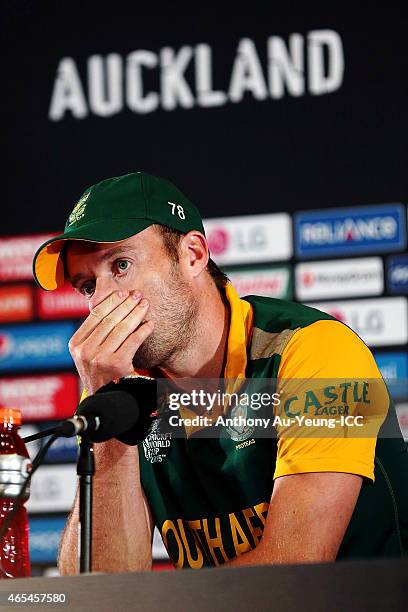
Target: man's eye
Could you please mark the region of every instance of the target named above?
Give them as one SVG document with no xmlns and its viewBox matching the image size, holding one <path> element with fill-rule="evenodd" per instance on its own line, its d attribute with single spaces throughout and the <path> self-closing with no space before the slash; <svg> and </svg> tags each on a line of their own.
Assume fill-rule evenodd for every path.
<svg viewBox="0 0 408 612">
<path fill-rule="evenodd" d="M 118 260 L 116 263 L 117 268 L 119 272 L 126 272 L 128 269 L 130 265 L 130 262 L 127 260 L 122 259 L 124 260 Z"/>
<path fill-rule="evenodd" d="M 95 287 L 93 282 L 89 281 L 81 285 L 79 289 L 80 293 L 86 297 L 90 297 L 93 295 Z"/>
</svg>

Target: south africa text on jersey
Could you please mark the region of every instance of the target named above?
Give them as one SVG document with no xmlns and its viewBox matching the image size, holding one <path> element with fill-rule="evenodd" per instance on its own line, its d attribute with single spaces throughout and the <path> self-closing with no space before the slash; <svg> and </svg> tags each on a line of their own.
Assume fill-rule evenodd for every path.
<svg viewBox="0 0 408 612">
<path fill-rule="evenodd" d="M 177 568 L 188 568 L 199 569 L 204 566 L 216 566 L 224 563 L 256 547 L 262 536 L 269 504 L 268 502 L 263 502 L 228 514 L 190 520 L 179 518 L 165 520 L 161 527 L 162 538 L 170 557 Z"/>
</svg>

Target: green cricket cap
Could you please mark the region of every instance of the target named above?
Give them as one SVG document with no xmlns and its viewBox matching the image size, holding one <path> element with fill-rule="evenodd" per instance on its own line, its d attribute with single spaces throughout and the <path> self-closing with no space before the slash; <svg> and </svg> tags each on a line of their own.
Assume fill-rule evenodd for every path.
<svg viewBox="0 0 408 612">
<path fill-rule="evenodd" d="M 62 252 L 67 240 L 81 240 L 93 242 L 116 242 L 129 238 L 153 224 L 161 224 L 185 233 L 195 229 L 205 234 L 201 216 L 198 210 L 170 181 L 142 172 L 137 172 L 104 180 L 86 189 L 74 207 L 66 223 L 64 232 L 41 245 L 34 256 L 33 265 L 33 274 L 39 286 L 47 290 L 53 290 L 63 285 L 65 281 L 65 273 Z"/>
</svg>

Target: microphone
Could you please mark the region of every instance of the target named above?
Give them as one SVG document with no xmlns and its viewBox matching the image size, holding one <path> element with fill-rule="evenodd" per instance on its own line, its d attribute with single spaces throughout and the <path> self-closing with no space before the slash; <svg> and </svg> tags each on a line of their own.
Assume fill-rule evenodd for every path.
<svg viewBox="0 0 408 612">
<path fill-rule="evenodd" d="M 100 419 L 98 416 L 94 417 L 95 416 L 86 417 L 82 415 L 73 415 L 75 416 L 64 421 L 59 427 L 55 428 L 56 434 L 65 437 L 72 437 L 76 435 L 88 435 L 98 430 L 100 426 Z M 45 435 L 49 434 L 45 431 Z"/>
<path fill-rule="evenodd" d="M 84 399 L 79 406 L 74 417 L 65 421 L 59 428 L 59 432 L 62 436 L 69 437 L 76 435 L 86 436 L 91 442 L 104 442 L 116 438 L 127 445 L 136 445 L 146 437 L 154 418 L 150 415 L 155 406 L 145 406 L 141 407 L 135 396 L 128 392 L 118 388 L 115 384 L 110 383 L 100 389 L 94 394 Z"/>
<path fill-rule="evenodd" d="M 145 439 L 148 434 L 153 422 L 157 416 L 156 412 L 161 401 L 158 391 L 158 380 L 149 376 L 135 375 L 131 374 L 122 378 L 115 382 L 111 382 L 98 389 L 95 395 L 101 394 L 105 395 L 109 392 L 115 392 L 120 391 L 129 394 L 137 405 L 139 412 L 139 417 L 135 423 L 123 433 L 115 436 L 119 440 L 128 445 L 135 445 Z M 82 402 L 79 407 L 77 413 L 81 413 L 81 407 L 85 404 Z"/>
</svg>

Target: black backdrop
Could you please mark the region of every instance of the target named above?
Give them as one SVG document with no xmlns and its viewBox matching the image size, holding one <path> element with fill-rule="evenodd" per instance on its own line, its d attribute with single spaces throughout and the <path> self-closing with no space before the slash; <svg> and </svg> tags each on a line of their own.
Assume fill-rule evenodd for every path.
<svg viewBox="0 0 408 612">
<path fill-rule="evenodd" d="M 408 39 L 405 33 L 408 21 L 393 15 L 367 18 L 365 23 L 312 16 L 287 18 L 270 15 L 222 17 L 218 15 L 190 17 L 170 15 L 146 16 L 124 9 L 119 2 L 109 3 L 111 9 L 98 7 L 99 3 L 43 2 L 13 2 L 2 12 L 2 91 L 3 179 L 1 235 L 60 230 L 71 207 L 85 187 L 106 177 L 141 169 L 172 179 L 198 205 L 205 217 L 379 203 L 406 200 L 408 189 L 406 159 L 408 92 Z M 51 121 L 48 115 L 58 64 L 63 57 L 73 57 L 86 94 L 86 60 L 91 55 L 117 53 L 124 57 L 133 50 L 146 49 L 157 52 L 166 45 L 177 51 L 182 45 L 210 44 L 213 54 L 214 88 L 226 89 L 239 40 L 247 36 L 254 42 L 265 74 L 268 36 L 280 36 L 285 41 L 295 32 L 306 37 L 309 31 L 333 29 L 341 37 L 345 62 L 343 83 L 335 92 L 317 96 L 307 91 L 297 98 L 286 94 L 280 99 L 257 100 L 248 92 L 240 103 L 211 108 L 159 110 L 149 114 L 138 114 L 126 109 L 111 117 L 98 117 L 90 113 L 85 119 L 75 119 L 68 111 L 61 121 Z M 157 73 L 150 71 L 146 81 L 147 89 L 155 89 Z M 191 83 L 190 67 L 186 74 Z"/>
</svg>

